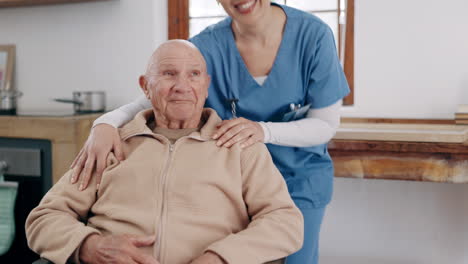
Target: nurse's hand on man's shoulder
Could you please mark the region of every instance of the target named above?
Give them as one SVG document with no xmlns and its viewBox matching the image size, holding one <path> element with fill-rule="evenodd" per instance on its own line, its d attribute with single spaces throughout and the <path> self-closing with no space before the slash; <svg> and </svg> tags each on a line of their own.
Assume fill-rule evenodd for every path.
<svg viewBox="0 0 468 264">
<path fill-rule="evenodd" d="M 259 123 L 243 118 L 237 118 L 235 119 L 222 121 L 218 126 L 218 129 L 213 136 L 213 139 L 217 139 L 216 145 L 221 146 L 229 147 L 228 148 L 237 143 L 239 143 L 242 148 L 245 148 L 257 142 L 263 142 L 264 138 L 264 133 L 263 129 Z"/>
<path fill-rule="evenodd" d="M 108 124 L 99 124 L 92 129 L 87 141 L 71 165 L 73 171 L 71 179 L 70 178 L 71 183 L 76 183 L 81 177 L 81 183 L 78 188 L 82 190 L 86 189 L 93 174 L 97 177 L 97 185 L 99 185 L 102 177 L 102 174 L 106 166 L 106 162 L 108 154 L 113 151 L 117 159 L 121 160 L 125 159 L 122 149 L 120 135 L 119 137 L 118 129 Z"/>
</svg>

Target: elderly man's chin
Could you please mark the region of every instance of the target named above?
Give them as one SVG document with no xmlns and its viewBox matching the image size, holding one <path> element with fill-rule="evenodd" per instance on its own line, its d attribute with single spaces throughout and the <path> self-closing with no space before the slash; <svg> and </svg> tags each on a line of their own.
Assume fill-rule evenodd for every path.
<svg viewBox="0 0 468 264">
<path fill-rule="evenodd" d="M 196 104 L 192 102 L 178 102 L 176 103 L 170 103 L 168 104 L 166 114 L 167 112 L 167 117 L 173 121 L 182 121 L 190 119 L 198 112 L 201 110 L 196 108 Z"/>
</svg>

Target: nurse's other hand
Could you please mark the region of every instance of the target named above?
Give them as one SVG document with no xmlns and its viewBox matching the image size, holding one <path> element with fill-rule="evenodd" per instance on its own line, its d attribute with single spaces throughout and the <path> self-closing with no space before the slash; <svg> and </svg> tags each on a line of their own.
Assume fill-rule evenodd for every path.
<svg viewBox="0 0 468 264">
<path fill-rule="evenodd" d="M 73 171 L 71 179 L 70 178 L 71 183 L 76 183 L 81 177 L 81 183 L 79 187 L 80 191 L 86 189 L 88 185 L 95 168 L 95 175 L 97 178 L 97 185 L 99 185 L 102 177 L 102 174 L 105 168 L 108 154 L 113 150 L 115 155 L 118 160 L 122 161 L 126 157 L 124 157 L 121 145 L 121 139 L 117 129 L 110 125 L 106 124 L 99 124 L 92 129 L 89 137 L 85 144 L 72 164 Z"/>
<path fill-rule="evenodd" d="M 245 148 L 257 142 L 263 142 L 264 138 L 264 133 L 263 129 L 259 123 L 243 118 L 237 118 L 235 119 L 222 121 L 217 127 L 219 128 L 213 136 L 213 139 L 217 139 L 216 146 L 221 146 L 230 147 L 236 143 L 240 143 L 241 148 Z"/>
</svg>

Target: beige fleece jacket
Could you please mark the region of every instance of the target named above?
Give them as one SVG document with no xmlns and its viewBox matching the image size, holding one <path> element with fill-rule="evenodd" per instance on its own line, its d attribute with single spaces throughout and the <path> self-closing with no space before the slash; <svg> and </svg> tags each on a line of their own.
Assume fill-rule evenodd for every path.
<svg viewBox="0 0 468 264">
<path fill-rule="evenodd" d="M 70 171 L 45 195 L 40 204 L 30 214 L 26 223 L 27 238 L 31 248 L 45 258 L 57 263 L 64 263 L 71 258 L 87 236 L 94 233 L 105 236 L 126 234 L 143 235 L 157 235 L 155 246 L 142 248 L 145 252 L 154 256 L 163 264 L 186 264 L 208 250 L 215 251 L 229 264 L 258 264 L 281 259 L 301 248 L 303 239 L 303 217 L 291 199 L 282 176 L 274 165 L 265 145 L 259 143 L 243 150 L 235 144 L 232 148 L 218 147 L 211 138 L 220 119 L 213 109 L 205 109 L 202 117 L 203 127 L 199 130 L 179 139 L 173 145 L 162 135 L 154 134 L 148 125 L 154 117 L 152 110 L 148 109 L 139 113 L 134 119 L 120 130 L 126 159 L 120 162 L 111 155 L 98 190 L 94 181 L 84 192 L 77 191 L 77 186 L 69 183 Z"/>
</svg>

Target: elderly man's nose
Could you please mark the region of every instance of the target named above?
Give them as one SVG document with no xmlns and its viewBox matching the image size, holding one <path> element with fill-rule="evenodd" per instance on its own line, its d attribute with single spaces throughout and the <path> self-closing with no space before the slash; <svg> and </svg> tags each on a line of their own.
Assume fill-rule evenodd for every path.
<svg viewBox="0 0 468 264">
<path fill-rule="evenodd" d="M 190 83 L 188 78 L 184 76 L 179 76 L 177 79 L 177 80 L 174 87 L 177 91 L 186 91 L 190 90 Z"/>
</svg>

